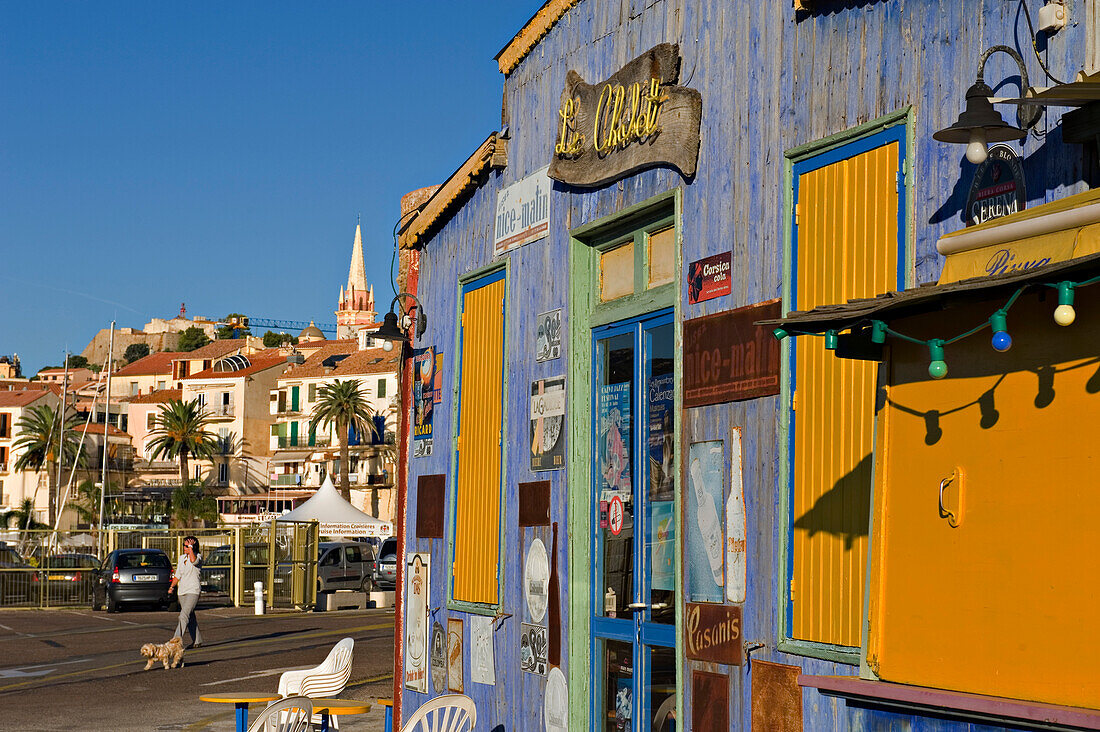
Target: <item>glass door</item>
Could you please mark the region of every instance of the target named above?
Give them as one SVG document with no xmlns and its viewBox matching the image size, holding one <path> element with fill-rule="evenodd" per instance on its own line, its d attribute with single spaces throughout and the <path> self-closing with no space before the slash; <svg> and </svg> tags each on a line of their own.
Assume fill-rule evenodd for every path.
<svg viewBox="0 0 1100 732">
<path fill-rule="evenodd" d="M 593 394 L 593 509 L 594 543 L 592 645 L 594 679 L 593 729 L 617 732 L 672 729 L 660 721 L 675 703 L 675 675 L 676 531 L 674 503 L 676 499 L 674 381 L 674 329 L 672 313 L 667 311 L 593 330 L 594 385 Z"/>
</svg>

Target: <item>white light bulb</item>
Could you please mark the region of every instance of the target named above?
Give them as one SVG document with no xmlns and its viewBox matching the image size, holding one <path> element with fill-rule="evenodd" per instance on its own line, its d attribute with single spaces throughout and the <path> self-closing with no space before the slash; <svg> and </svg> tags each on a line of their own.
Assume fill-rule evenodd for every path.
<svg viewBox="0 0 1100 732">
<path fill-rule="evenodd" d="M 1064 304 L 1057 307 L 1054 312 L 1054 319 L 1057 324 L 1061 326 L 1070 326 L 1075 320 L 1075 310 L 1073 306 Z"/>
<path fill-rule="evenodd" d="M 382 348 L 385 352 L 389 352 L 393 350 L 393 345 L 392 341 L 388 340 L 383 340 Z"/>
<path fill-rule="evenodd" d="M 988 156 L 987 140 L 984 128 L 974 128 L 971 132 L 970 139 L 966 149 L 966 158 L 972 163 L 977 165 L 985 162 Z"/>
</svg>

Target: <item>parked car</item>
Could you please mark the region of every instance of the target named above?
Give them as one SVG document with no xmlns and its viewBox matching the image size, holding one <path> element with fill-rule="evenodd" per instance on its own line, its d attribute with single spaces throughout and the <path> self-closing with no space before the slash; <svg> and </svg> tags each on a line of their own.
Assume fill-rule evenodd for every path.
<svg viewBox="0 0 1100 732">
<path fill-rule="evenodd" d="M 337 542 L 320 542 L 317 574 L 318 578 L 318 591 L 323 592 L 344 589 L 351 589 L 369 592 L 373 590 L 375 561 L 373 548 L 365 542 L 337 541 Z"/>
<path fill-rule="evenodd" d="M 161 549 L 118 549 L 107 556 L 96 573 L 92 596 L 92 610 L 98 610 L 106 606 L 107 612 L 116 612 L 125 604 L 145 604 L 160 607 L 167 607 L 171 601 L 169 591 L 172 575 L 172 566 L 168 555 Z"/>
<path fill-rule="evenodd" d="M 23 559 L 13 547 L 0 541 L 0 605 L 6 605 L 28 600 L 32 597 L 31 592 L 31 577 L 33 573 L 31 566 Z"/>
<path fill-rule="evenodd" d="M 47 603 L 54 604 L 65 602 L 87 602 L 91 597 L 96 572 L 101 562 L 95 555 L 79 553 L 71 553 L 48 556 L 40 561 L 39 570 L 31 576 L 33 593 L 41 592 L 43 582 Z"/>
<path fill-rule="evenodd" d="M 375 566 L 374 583 L 379 589 L 390 590 L 396 590 L 397 568 L 397 543 L 395 537 L 389 537 L 383 541 L 378 551 L 378 558 Z"/>
</svg>

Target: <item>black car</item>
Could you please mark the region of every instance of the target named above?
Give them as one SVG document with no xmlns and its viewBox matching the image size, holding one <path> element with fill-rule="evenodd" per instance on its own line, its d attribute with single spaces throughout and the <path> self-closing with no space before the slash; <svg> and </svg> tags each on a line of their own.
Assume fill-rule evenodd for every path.
<svg viewBox="0 0 1100 732">
<path fill-rule="evenodd" d="M 170 602 L 169 590 L 172 576 L 172 567 L 169 557 L 162 549 L 119 549 L 109 554 L 97 571 L 92 594 L 92 608 L 97 611 L 105 605 L 108 612 L 117 612 L 123 604 L 143 604 L 167 608 Z"/>
<path fill-rule="evenodd" d="M 32 590 L 37 594 L 41 587 L 45 592 L 45 596 L 47 604 L 55 604 L 67 602 L 86 602 L 90 599 L 100 561 L 95 555 L 79 553 L 48 555 L 42 560 L 38 571 L 32 575 Z"/>
<path fill-rule="evenodd" d="M 22 559 L 13 547 L 0 541 L 0 605 L 16 604 L 29 601 L 33 597 L 31 587 L 31 578 L 33 571 L 30 565 Z"/>
<path fill-rule="evenodd" d="M 378 551 L 378 558 L 375 565 L 374 574 L 374 584 L 377 588 L 385 590 L 396 590 L 397 566 L 397 546 L 395 537 L 390 537 L 383 541 Z"/>
</svg>

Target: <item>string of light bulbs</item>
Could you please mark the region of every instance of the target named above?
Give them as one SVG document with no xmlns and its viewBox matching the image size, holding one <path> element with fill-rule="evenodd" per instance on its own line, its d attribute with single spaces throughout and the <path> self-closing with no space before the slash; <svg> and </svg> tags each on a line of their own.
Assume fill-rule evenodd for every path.
<svg viewBox="0 0 1100 732">
<path fill-rule="evenodd" d="M 825 350 L 836 350 L 839 342 L 839 332 L 870 325 L 871 331 L 870 341 L 875 344 L 884 344 L 888 336 L 926 347 L 929 353 L 928 373 L 930 377 L 937 380 L 945 377 L 948 372 L 944 348 L 989 328 L 992 332 L 991 346 L 998 352 L 1005 352 L 1012 348 L 1013 340 L 1008 330 L 1007 319 L 1008 312 L 1025 290 L 1032 287 L 1046 287 L 1057 290 L 1058 303 L 1053 313 L 1053 319 L 1056 324 L 1065 327 L 1073 324 L 1077 316 L 1073 304 L 1076 289 L 1100 282 L 1100 275 L 1083 281 L 1062 280 L 1056 283 L 1031 283 L 1020 286 L 1008 299 L 1005 304 L 993 312 L 986 321 L 951 338 L 918 339 L 897 331 L 889 327 L 886 322 L 877 319 L 863 320 L 841 329 L 831 329 L 821 333 L 795 330 L 781 327 L 773 330 L 774 337 L 781 341 L 789 336 L 810 335 L 825 338 Z"/>
</svg>

